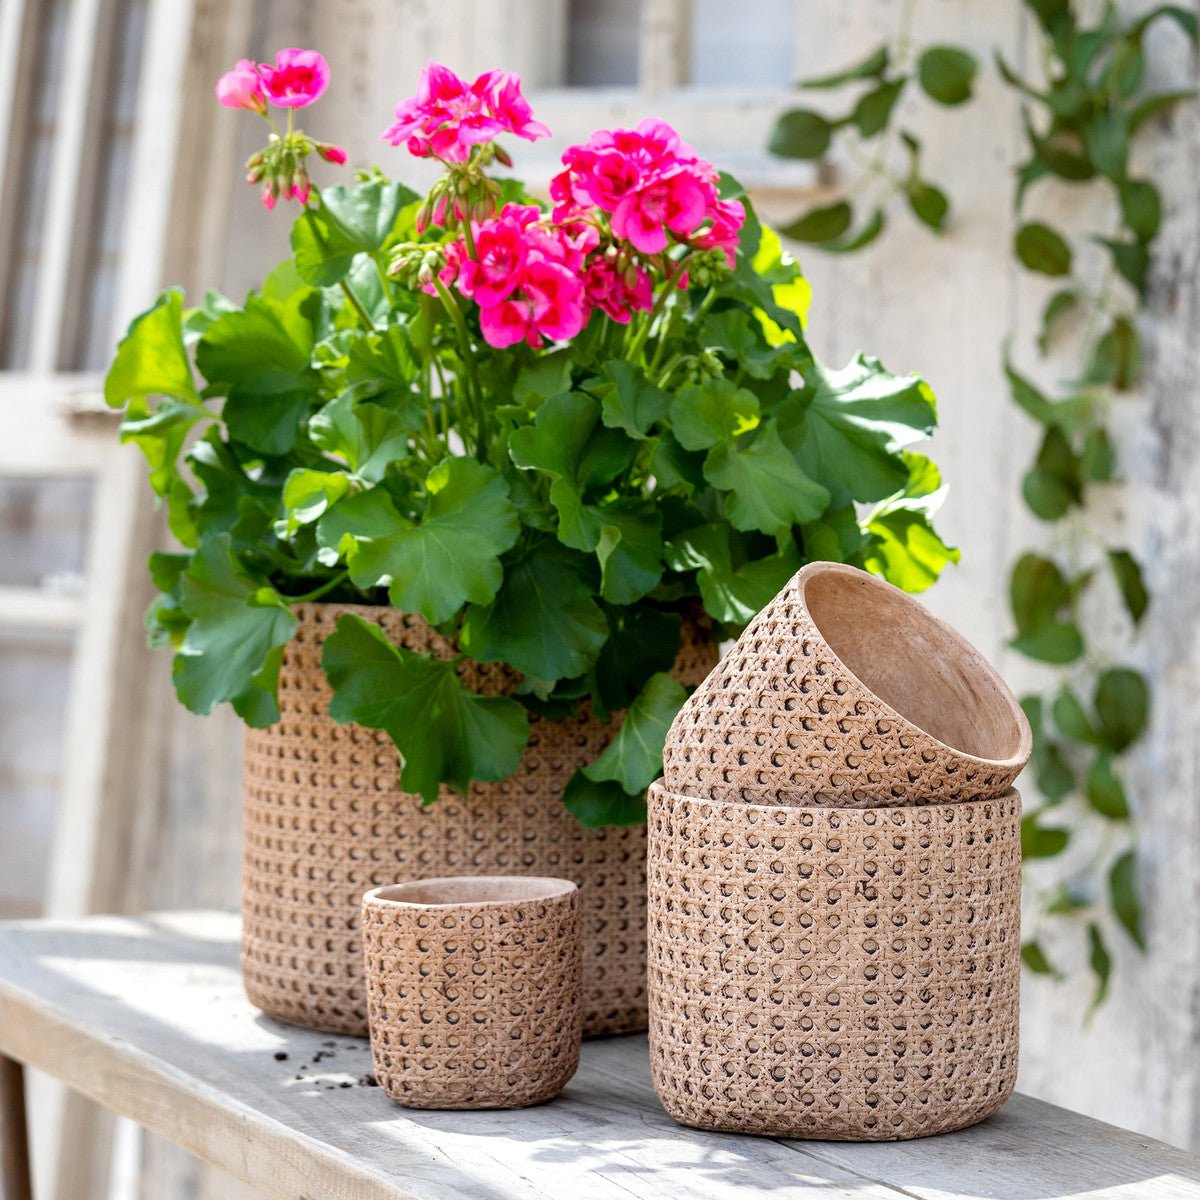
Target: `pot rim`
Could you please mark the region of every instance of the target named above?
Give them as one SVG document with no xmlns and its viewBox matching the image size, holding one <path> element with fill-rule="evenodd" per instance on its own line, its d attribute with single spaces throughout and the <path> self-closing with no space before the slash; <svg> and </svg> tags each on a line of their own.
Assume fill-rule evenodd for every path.
<svg viewBox="0 0 1200 1200">
<path fill-rule="evenodd" d="M 875 702 L 898 722 L 943 750 L 969 763 L 974 763 L 992 770 L 1022 770 L 1032 755 L 1032 731 L 1023 709 L 1008 684 L 992 664 L 964 635 L 909 594 L 875 575 L 846 564 L 820 561 L 807 564 L 794 577 L 802 602 L 821 638 L 825 650 L 833 659 Z M 807 601 L 807 589 L 810 582 L 819 576 L 829 574 L 852 576 L 857 583 L 902 604 L 920 620 L 925 621 L 973 661 L 992 686 L 1017 729 L 1017 745 L 1013 753 L 1001 758 L 984 757 L 945 742 L 882 699 L 833 649 L 813 617 Z"/>
<path fill-rule="evenodd" d="M 695 796 L 667 789 L 664 777 L 660 777 L 649 785 L 648 792 L 672 802 L 680 801 L 713 808 L 729 808 L 754 811 L 765 816 L 779 812 L 810 813 L 824 816 L 833 815 L 861 818 L 869 814 L 915 813 L 1003 804 L 1014 800 L 1020 809 L 1024 807 L 1020 790 L 1011 786 L 1000 795 L 960 800 L 942 800 L 921 804 L 913 803 L 889 805 L 830 805 L 773 803 L 764 801 L 744 801 Z"/>
<path fill-rule="evenodd" d="M 362 899 L 363 905 L 382 909 L 413 911 L 443 911 L 512 908 L 531 903 L 566 898 L 579 890 L 574 881 L 553 877 L 510 875 L 475 875 L 471 876 L 447 876 L 402 880 L 366 891 Z M 395 892 L 418 892 L 423 889 L 477 885 L 484 895 L 480 898 L 438 901 L 408 899 L 387 894 Z M 522 894 L 490 897 L 486 895 L 488 887 L 510 886 L 516 883 L 525 885 Z"/>
</svg>

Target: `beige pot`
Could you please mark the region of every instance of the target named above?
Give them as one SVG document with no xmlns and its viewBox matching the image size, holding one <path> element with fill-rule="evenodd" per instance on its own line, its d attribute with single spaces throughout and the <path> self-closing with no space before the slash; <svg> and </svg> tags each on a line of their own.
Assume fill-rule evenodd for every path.
<svg viewBox="0 0 1200 1200">
<path fill-rule="evenodd" d="M 250 1002 L 272 1016 L 320 1030 L 366 1036 L 368 1023 L 359 928 L 361 896 L 369 889 L 403 880 L 453 875 L 520 874 L 569 878 L 579 885 L 583 925 L 584 1035 L 630 1032 L 646 1027 L 645 944 L 645 828 L 584 829 L 562 806 L 561 793 L 576 769 L 595 759 L 617 728 L 588 716 L 556 723 L 531 716 L 531 739 L 516 774 L 501 783 L 473 785 L 467 801 L 447 792 L 429 808 L 399 789 L 396 749 L 384 733 L 335 723 L 326 715 L 330 694 L 320 663 L 322 642 L 347 610 L 379 622 L 393 641 L 414 650 L 447 653 L 447 645 L 420 617 L 390 609 L 312 603 L 296 608 L 300 628 L 285 651 L 279 684 L 281 721 L 270 729 L 246 731 L 244 767 L 243 924 L 242 967 Z M 716 660 L 715 643 L 699 625 L 685 623 L 684 644 L 675 670 L 681 681 L 696 684 Z M 504 667 L 471 665 L 470 686 L 498 694 L 512 685 Z"/>
<path fill-rule="evenodd" d="M 658 783 L 649 790 L 649 963 L 651 1064 L 655 1089 L 667 1113 L 686 1126 L 784 1137 L 872 1141 L 919 1137 L 965 1127 L 994 1112 L 1012 1093 L 1017 1075 L 1020 972 L 1020 798 L 1014 790 L 999 798 L 939 805 L 859 809 L 755 805 L 678 797 Z"/>
<path fill-rule="evenodd" d="M 664 782 L 671 791 L 690 796 L 745 802 L 858 807 L 949 802 L 1004 795 L 1026 764 L 1033 748 L 1029 725 L 1015 697 L 986 659 L 958 633 L 901 590 L 862 571 L 840 564 L 814 563 L 804 567 L 760 613 L 680 711 L 668 735 L 664 755 Z"/>
<path fill-rule="evenodd" d="M 404 1107 L 450 1109 L 524 1107 L 556 1097 L 577 1070 L 580 1055 L 582 948 L 578 888 L 568 880 L 515 876 L 483 876 L 426 880 L 373 889 L 362 898 L 362 927 L 374 1075 L 387 1095 Z"/>
</svg>

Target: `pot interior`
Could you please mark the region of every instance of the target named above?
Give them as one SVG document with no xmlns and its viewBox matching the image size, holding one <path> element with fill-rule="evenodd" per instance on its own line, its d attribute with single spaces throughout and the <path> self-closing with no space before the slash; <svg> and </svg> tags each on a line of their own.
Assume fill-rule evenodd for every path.
<svg viewBox="0 0 1200 1200">
<path fill-rule="evenodd" d="M 968 642 L 918 602 L 892 586 L 854 569 L 832 569 L 815 573 L 806 582 L 804 596 L 812 620 L 838 659 L 877 697 L 918 728 L 946 746 L 978 758 L 993 761 L 1008 761 L 1025 752 L 1025 722 L 1014 697 L 992 666 Z"/>
<path fill-rule="evenodd" d="M 447 877 L 404 882 L 375 889 L 366 896 L 367 901 L 427 907 L 476 906 L 482 904 L 511 904 L 557 898 L 577 889 L 572 881 L 554 878 L 510 876 L 480 876 L 476 877 Z"/>
</svg>

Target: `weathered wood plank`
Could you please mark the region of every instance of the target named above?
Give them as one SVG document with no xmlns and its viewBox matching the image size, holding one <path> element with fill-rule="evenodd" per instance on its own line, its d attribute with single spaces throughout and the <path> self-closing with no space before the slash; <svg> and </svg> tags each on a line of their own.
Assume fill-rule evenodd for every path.
<svg viewBox="0 0 1200 1200">
<path fill-rule="evenodd" d="M 644 1038 L 589 1042 L 580 1071 L 559 1100 L 527 1111 L 411 1112 L 399 1109 L 368 1083 L 370 1053 L 364 1041 L 290 1028 L 259 1015 L 243 999 L 236 962 L 236 918 L 222 914 L 175 915 L 0 924 L 0 1052 L 37 1066 L 272 1196 L 332 1200 L 424 1200 L 462 1194 L 483 1200 L 557 1200 L 585 1188 L 589 1200 L 696 1196 L 718 1200 L 763 1192 L 781 1196 L 982 1200 L 1086 1197 L 1200 1198 L 1200 1158 L 1026 1098 L 1016 1098 L 998 1116 L 970 1131 L 917 1142 L 882 1145 L 811 1143 L 700 1133 L 674 1125 L 651 1093 Z"/>
</svg>

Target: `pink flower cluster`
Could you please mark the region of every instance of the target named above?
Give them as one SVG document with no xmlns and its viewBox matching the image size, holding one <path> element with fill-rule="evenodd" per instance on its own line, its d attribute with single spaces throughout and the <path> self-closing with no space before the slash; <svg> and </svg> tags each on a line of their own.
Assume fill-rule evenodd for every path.
<svg viewBox="0 0 1200 1200">
<path fill-rule="evenodd" d="M 219 103 L 226 107 L 243 109 L 267 116 L 269 102 L 281 108 L 295 109 L 311 105 L 324 93 L 330 82 L 330 65 L 319 52 L 286 47 L 277 53 L 273 65 L 242 59 L 218 80 L 215 90 Z M 309 139 L 289 124 L 287 135 L 252 157 L 248 163 L 248 183 L 264 185 L 261 197 L 264 206 L 271 211 L 279 199 L 294 199 L 306 206 L 312 191 L 305 163 L 308 155 L 314 148 L 322 159 L 333 164 L 342 165 L 347 159 L 346 151 L 340 146 Z"/>
<path fill-rule="evenodd" d="M 550 183 L 556 221 L 593 207 L 609 214 L 613 233 L 644 254 L 660 254 L 670 245 L 668 233 L 700 249 L 722 248 L 731 259 L 746 215 L 742 203 L 719 199 L 717 171 L 663 121 L 651 118 L 641 122 L 635 130 L 597 131 L 582 145 L 570 146 L 563 156 L 564 170 Z"/>
<path fill-rule="evenodd" d="M 472 225 L 475 256 L 469 257 L 465 241 L 454 242 L 448 249 L 447 264 L 439 276 L 444 284 L 456 284 L 461 293 L 479 305 L 482 336 L 491 345 L 500 349 L 523 341 L 537 349 L 547 341 L 569 340 L 582 330 L 593 308 L 599 308 L 621 323 L 629 322 L 631 310 L 651 308 L 652 294 L 649 277 L 635 266 L 621 271 L 599 247 L 600 235 L 595 226 L 581 221 L 550 225 L 536 206 L 509 204 L 493 217 Z"/>
<path fill-rule="evenodd" d="M 294 48 L 286 48 L 277 52 L 273 66 L 248 59 L 239 60 L 234 68 L 219 79 L 215 89 L 218 100 L 223 106 L 254 111 L 265 115 L 268 101 L 282 108 L 302 108 L 314 103 L 326 90 L 330 81 L 330 65 L 319 52 Z"/>
<path fill-rule="evenodd" d="M 480 75 L 469 85 L 449 68 L 432 62 L 421 74 L 416 94 L 396 107 L 396 119 L 381 136 L 396 147 L 404 143 L 411 154 L 420 157 L 435 156 L 449 163 L 465 163 L 475 146 L 489 142 L 506 132 L 530 141 L 549 136 L 550 130 L 543 124 L 533 119 L 532 110 L 522 94 L 519 75 L 493 70 Z"/>
</svg>

